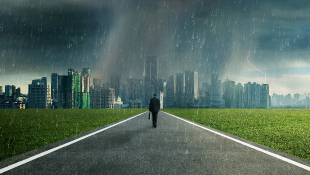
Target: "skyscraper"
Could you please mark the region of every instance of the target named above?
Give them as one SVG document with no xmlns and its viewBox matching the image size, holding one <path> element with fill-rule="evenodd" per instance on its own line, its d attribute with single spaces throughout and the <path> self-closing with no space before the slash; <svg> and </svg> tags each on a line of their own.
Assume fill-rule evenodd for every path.
<svg viewBox="0 0 310 175">
<path fill-rule="evenodd" d="M 51 76 L 51 98 L 53 99 L 57 99 L 58 97 L 58 74 L 56 73 L 52 73 Z"/>
<path fill-rule="evenodd" d="M 210 96 L 211 96 L 210 100 L 211 106 L 217 107 L 221 107 L 224 108 L 225 106 L 225 102 L 223 98 L 223 87 L 221 81 L 222 80 L 218 80 L 218 71 L 217 60 L 214 60 L 213 63 L 211 70 L 211 91 Z"/>
<path fill-rule="evenodd" d="M 167 101 L 167 105 L 168 107 L 172 107 L 174 106 L 175 98 L 174 93 L 175 95 L 175 76 L 173 75 L 171 75 L 168 80 L 167 83 L 167 93 L 166 97 Z"/>
<path fill-rule="evenodd" d="M 8 96 L 6 97 L 11 96 L 12 96 L 12 85 L 6 85 L 5 88 L 5 96 Z"/>
<path fill-rule="evenodd" d="M 185 73 L 185 97 L 186 103 L 194 103 L 195 98 L 197 100 L 199 96 L 198 76 L 198 72 L 194 71 L 186 70 Z"/>
<path fill-rule="evenodd" d="M 135 86 L 138 84 L 136 83 L 137 79 L 135 78 L 129 78 L 127 79 L 128 85 L 128 96 L 130 100 L 133 100 L 138 99 L 138 92 L 135 90 L 139 88 Z"/>
<path fill-rule="evenodd" d="M 191 71 L 189 70 L 185 70 L 184 77 L 185 75 L 185 80 L 184 85 L 185 83 L 184 92 L 184 97 L 185 103 L 191 103 L 191 100 L 193 100 L 191 90 L 191 81 L 190 81 L 192 77 L 190 77 L 190 75 Z"/>
<path fill-rule="evenodd" d="M 154 89 L 153 85 L 145 85 L 145 104 L 147 107 L 150 103 L 150 99 L 154 97 L 153 96 Z"/>
<path fill-rule="evenodd" d="M 185 74 L 183 73 L 177 73 L 176 76 L 176 81 L 175 81 L 176 90 L 175 95 L 176 93 L 176 102 L 178 105 L 178 107 L 183 107 L 185 106 L 184 102 L 184 98 L 185 84 Z"/>
<path fill-rule="evenodd" d="M 126 104 L 128 99 L 128 84 L 122 84 L 122 91 L 121 92 L 122 96 L 122 100 L 124 104 Z"/>
<path fill-rule="evenodd" d="M 223 83 L 223 98 L 225 101 L 225 107 L 228 108 L 235 108 L 235 82 L 233 81 L 231 81 L 227 78 Z"/>
<path fill-rule="evenodd" d="M 90 100 L 89 87 L 87 93 L 87 89 L 88 84 L 87 80 L 88 76 L 86 76 L 86 82 L 83 76 L 78 72 L 76 72 L 72 69 L 68 69 L 68 75 L 66 75 L 58 76 L 58 108 L 69 108 L 80 109 L 78 108 L 85 109 L 89 109 L 90 107 Z"/>
<path fill-rule="evenodd" d="M 0 95 L 3 95 L 3 88 L 4 87 L 0 86 Z"/>
<path fill-rule="evenodd" d="M 244 96 L 243 91 L 243 87 L 241 83 L 238 83 L 235 88 L 235 95 L 236 103 L 235 101 L 236 108 L 243 108 L 243 99 L 244 101 L 243 94 Z"/>
<path fill-rule="evenodd" d="M 114 109 L 114 105 L 115 99 L 114 95 L 115 93 L 113 88 L 101 88 L 103 89 L 104 97 L 103 95 L 104 99 L 105 100 L 100 100 L 104 102 L 102 103 L 101 101 L 101 103 L 104 107 L 101 108 Z"/>
<path fill-rule="evenodd" d="M 15 97 L 16 95 L 16 86 L 12 85 L 12 96 Z"/>
<path fill-rule="evenodd" d="M 121 74 L 111 74 L 110 77 L 110 87 L 114 89 L 115 94 L 115 98 L 120 97 L 122 98 L 121 90 L 122 90 L 123 79 L 123 75 Z"/>
<path fill-rule="evenodd" d="M 157 83 L 158 87 L 158 91 L 164 92 L 162 91 L 164 91 L 163 86 L 164 88 L 164 83 L 163 79 L 158 79 Z"/>
<path fill-rule="evenodd" d="M 146 56 L 145 63 L 145 84 L 148 85 L 153 85 L 155 91 L 158 91 L 157 82 L 158 73 L 157 66 L 157 56 Z"/>
<path fill-rule="evenodd" d="M 90 71 L 90 69 L 88 68 L 83 68 L 83 71 L 81 72 L 82 84 L 82 92 L 87 93 L 89 93 L 90 81 L 91 76 Z"/>
<path fill-rule="evenodd" d="M 251 86 L 251 82 L 246 83 L 248 84 L 244 84 L 244 96 L 243 94 L 244 98 L 244 108 L 251 108 L 251 101 L 252 103 L 251 98 L 252 90 Z"/>
<path fill-rule="evenodd" d="M 47 86 L 47 78 L 45 77 L 40 78 L 42 79 L 38 79 L 32 80 L 32 84 L 29 84 L 28 87 L 28 108 L 43 108 L 45 109 L 50 107 L 50 89 L 48 84 Z"/>
<path fill-rule="evenodd" d="M 269 108 L 269 99 L 270 101 L 269 96 L 269 85 L 267 84 L 262 84 L 261 87 L 261 93 L 260 102 L 261 108 Z"/>
<path fill-rule="evenodd" d="M 208 83 L 202 83 L 202 93 L 201 91 L 202 97 L 205 97 L 210 98 L 210 93 L 211 85 Z"/>
<path fill-rule="evenodd" d="M 252 87 L 253 91 L 251 92 L 255 94 L 253 96 L 254 98 L 252 100 L 252 104 L 253 104 L 252 108 L 260 108 L 260 101 L 261 85 L 259 84 L 254 82 L 252 85 L 253 89 Z"/>
<path fill-rule="evenodd" d="M 21 90 L 19 86 L 16 90 L 16 97 L 20 97 L 21 95 Z"/>
</svg>

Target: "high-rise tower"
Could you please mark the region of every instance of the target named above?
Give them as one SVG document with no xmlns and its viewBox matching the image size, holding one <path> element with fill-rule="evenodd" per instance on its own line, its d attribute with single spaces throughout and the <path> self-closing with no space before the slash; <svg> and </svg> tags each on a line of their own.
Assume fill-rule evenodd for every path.
<svg viewBox="0 0 310 175">
<path fill-rule="evenodd" d="M 121 90 L 122 90 L 123 79 L 123 75 L 121 74 L 111 74 L 110 77 L 110 87 L 114 89 L 115 94 L 114 98 L 115 96 L 115 98 L 120 97 L 122 98 Z"/>
<path fill-rule="evenodd" d="M 158 91 L 157 80 L 158 75 L 157 64 L 157 56 L 146 56 L 145 63 L 145 85 L 153 85 L 154 89 L 154 91 Z"/>
<path fill-rule="evenodd" d="M 52 99 L 56 99 L 59 97 L 57 96 L 58 90 L 58 74 L 56 73 L 52 73 L 51 76 L 51 97 Z"/>
</svg>

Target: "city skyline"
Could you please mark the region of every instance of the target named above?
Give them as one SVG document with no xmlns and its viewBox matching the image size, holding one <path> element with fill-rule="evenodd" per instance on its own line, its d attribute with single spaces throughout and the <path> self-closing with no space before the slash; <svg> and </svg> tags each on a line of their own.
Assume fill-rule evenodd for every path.
<svg viewBox="0 0 310 175">
<path fill-rule="evenodd" d="M 95 0 L 91 3 L 80 0 L 73 1 L 69 0 L 55 1 L 24 0 L 16 2 L 6 0 L 0 2 L 0 35 L 2 39 L 0 43 L 0 86 L 13 85 L 21 88 L 21 93 L 26 93 L 28 84 L 34 79 L 47 77 L 50 84 L 50 73 L 66 74 L 67 67 L 77 70 L 87 67 L 92 71 L 92 77 L 102 78 L 105 82 L 109 81 L 110 74 L 124 74 L 124 79 L 131 78 L 143 78 L 145 56 L 156 55 L 158 59 L 158 79 L 167 79 L 171 75 L 189 70 L 198 71 L 200 83 L 211 82 L 211 70 L 214 63 L 218 64 L 219 79 L 223 81 L 227 78 L 243 85 L 249 82 L 266 83 L 270 85 L 270 94 L 298 94 L 310 93 L 310 81 L 308 81 L 310 73 L 310 64 L 308 56 L 310 52 L 310 36 L 308 31 L 310 18 L 309 14 L 310 4 L 304 0 L 298 2 L 270 0 L 263 0 L 258 2 L 248 1 L 237 2 L 226 0 L 222 0 L 214 2 L 194 1 L 179 1 L 167 2 L 163 0 L 155 1 L 126 1 L 121 3 L 114 1 Z"/>
<path fill-rule="evenodd" d="M 171 76 L 173 76 L 177 77 L 178 74 L 184 74 L 184 82 L 185 80 L 185 75 L 186 71 L 192 71 L 187 69 L 180 73 L 172 74 L 174 75 L 169 75 L 168 78 L 164 79 L 159 79 L 157 80 L 162 80 L 166 82 L 168 82 Z M 110 84 L 112 82 L 108 81 L 105 81 L 103 79 L 96 77 L 91 77 L 92 81 L 93 82 L 89 85 L 95 85 L 98 78 L 99 80 L 103 80 L 101 83 L 103 84 L 101 85 L 108 83 Z M 26 93 L 23 93 L 21 88 L 19 86 L 11 85 L 4 85 L 0 84 L 0 87 L 4 88 L 2 89 L 3 95 L 5 92 L 5 86 L 14 86 L 19 88 L 20 93 L 27 94 L 28 90 L 28 85 L 29 85 L 28 83 L 26 89 Z M 294 93 L 280 94 L 276 92 L 271 93 L 270 91 L 269 95 L 272 96 L 274 95 L 272 94 L 279 95 L 291 95 L 298 94 L 302 95 L 306 94 L 310 94 L 310 93 L 297 93 L 299 92 Z M 51 77 L 56 74 L 57 75 L 62 75 L 59 73 L 51 73 L 51 75 L 47 77 L 47 84 L 52 85 L 52 79 Z M 209 82 L 198 82 L 199 84 L 199 89 L 203 89 L 203 84 L 207 84 L 212 85 L 212 81 L 211 79 Z M 141 78 L 132 77 L 132 78 L 123 79 L 123 84 L 128 85 L 127 79 L 143 80 L 143 77 Z M 244 83 L 238 82 L 236 82 L 236 86 L 237 84 L 241 84 L 243 86 L 247 85 L 249 83 L 264 84 L 266 83 L 252 82 L 248 81 Z M 227 79 L 221 80 L 222 79 L 218 79 L 218 83 L 219 81 L 223 86 L 223 83 L 229 78 L 227 77 L 226 76 Z M 111 77 L 118 76 L 118 75 L 123 76 L 122 74 L 110 74 L 110 79 L 111 80 L 112 79 Z M 47 76 L 42 76 L 40 77 L 29 77 L 32 78 L 31 82 L 34 79 L 41 79 L 42 77 L 46 77 Z M 213 85 L 214 86 L 219 86 L 217 85 L 216 85 L 216 81 L 213 82 L 215 82 Z M 216 87 L 212 89 L 219 89 Z M 69 68 L 67 68 L 73 70 L 75 69 Z M 90 69 L 88 68 L 82 68 L 85 69 Z M 184 86 L 184 91 L 185 89 L 185 84 Z M 74 72 L 78 72 L 80 71 L 76 71 Z M 196 72 L 196 73 L 198 72 L 194 71 L 192 72 Z M 66 74 L 68 73 L 64 73 L 62 74 Z M 231 79 L 231 81 L 235 81 Z M 112 85 L 110 85 L 113 89 Z M 79 72 L 82 73 L 83 71 Z M 217 78 L 217 77 L 218 76 L 214 77 Z M 212 79 L 212 78 L 213 77 L 209 78 Z M 53 94 L 52 91 L 51 94 Z M 92 80 L 95 79 L 96 79 L 96 80 Z"/>
</svg>

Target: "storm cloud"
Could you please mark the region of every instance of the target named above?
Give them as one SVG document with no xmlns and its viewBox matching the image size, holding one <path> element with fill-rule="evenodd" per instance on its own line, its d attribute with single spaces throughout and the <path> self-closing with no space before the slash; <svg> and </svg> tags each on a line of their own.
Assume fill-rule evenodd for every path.
<svg viewBox="0 0 310 175">
<path fill-rule="evenodd" d="M 5 83 L 17 84 L 7 80 L 17 76 L 36 77 L 46 76 L 50 79 L 50 74 L 54 72 L 62 74 L 66 73 L 67 68 L 73 68 L 79 71 L 84 67 L 90 67 L 93 77 L 104 78 L 107 82 L 111 73 L 123 73 L 125 78 L 131 77 L 142 78 L 144 71 L 144 60 L 146 55 L 157 55 L 159 60 L 159 77 L 165 79 L 170 75 L 189 69 L 199 72 L 200 83 L 205 82 L 210 82 L 210 73 L 213 62 L 217 62 L 221 79 L 228 77 L 232 80 L 243 83 L 256 81 L 264 84 L 264 75 L 258 72 L 248 63 L 246 58 L 250 54 L 249 61 L 267 74 L 267 83 L 271 83 L 271 92 L 277 92 L 277 88 L 281 83 L 280 79 L 287 75 L 309 75 L 308 67 L 310 67 L 309 61 L 310 17 L 308 13 L 310 6 L 309 1 L 269 0 L 256 1 L 248 0 L 240 0 L 236 1 L 226 0 L 210 1 L 178 0 L 169 1 L 161 0 L 156 1 L 148 0 L 95 0 L 91 1 L 79 0 L 58 0 L 54 1 L 42 0 L 21 0 L 17 1 L 3 0 L 0 4 L 0 84 L 4 87 Z M 287 88 L 280 91 L 285 94 L 296 88 L 286 84 Z M 277 82 L 277 85 L 272 86 L 272 82 Z M 26 82 L 20 86 L 26 86 Z"/>
</svg>

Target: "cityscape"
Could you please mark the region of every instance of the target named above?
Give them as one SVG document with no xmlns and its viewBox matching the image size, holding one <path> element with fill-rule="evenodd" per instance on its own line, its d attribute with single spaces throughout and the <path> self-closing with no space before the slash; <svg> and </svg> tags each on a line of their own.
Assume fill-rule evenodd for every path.
<svg viewBox="0 0 310 175">
<path fill-rule="evenodd" d="M 135 106 L 146 108 L 153 92 L 162 95 L 163 108 L 309 108 L 310 84 L 307 80 L 310 73 L 308 58 L 310 54 L 307 24 L 309 19 L 308 15 L 307 3 L 280 3 L 275 1 L 270 4 L 266 3 L 225 1 L 207 2 L 175 1 L 171 2 L 161 1 L 152 2 L 128 1 L 122 3 L 101 1 L 85 2 L 81 0 L 74 2 L 67 0 L 51 3 L 5 2 L 0 6 L 0 28 L 1 44 L 0 57 L 0 102 L 5 109 L 19 103 L 22 108 L 128 108 Z"/>
<path fill-rule="evenodd" d="M 270 0 L 253 1 L 249 0 L 104 0 L 0 0 L 0 173 L 21 174 L 108 174 L 308 174 L 310 170 L 310 120 L 309 116 L 310 100 L 310 1 Z"/>
<path fill-rule="evenodd" d="M 18 108 L 23 109 L 27 108 L 64 109 L 70 109 L 113 108 L 117 109 L 124 108 L 148 108 L 149 102 L 155 92 L 161 102 L 161 108 L 273 108 L 286 107 L 307 108 L 310 101 L 307 94 L 281 95 L 274 94 L 270 97 L 268 84 L 260 84 L 256 82 L 241 84 L 227 78 L 223 82 L 219 80 L 217 71 L 212 71 L 211 76 L 211 84 L 204 83 L 199 87 L 198 71 L 185 70 L 184 72 L 172 75 L 166 80 L 158 78 L 158 63 L 157 56 L 145 56 L 145 75 L 142 79 L 132 78 L 124 79 L 122 74 L 111 74 L 109 83 L 98 77 L 91 77 L 91 69 L 85 68 L 80 72 L 76 71 L 72 68 L 68 68 L 68 75 L 60 75 L 56 73 L 51 73 L 51 84 L 47 84 L 47 77 L 43 77 L 39 79 L 32 80 L 32 83 L 28 85 L 28 94 L 22 94 L 20 89 L 13 85 L 5 85 L 4 91 L 2 86 L 0 86 L 0 108 Z M 214 65 L 215 69 L 218 66 Z M 93 83 L 91 84 L 91 78 Z"/>
</svg>

